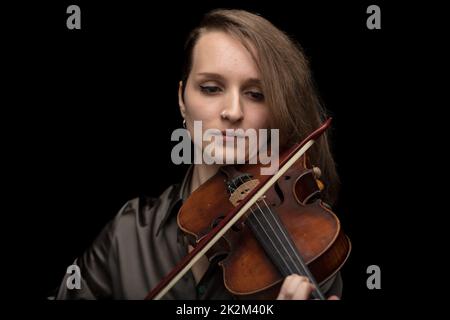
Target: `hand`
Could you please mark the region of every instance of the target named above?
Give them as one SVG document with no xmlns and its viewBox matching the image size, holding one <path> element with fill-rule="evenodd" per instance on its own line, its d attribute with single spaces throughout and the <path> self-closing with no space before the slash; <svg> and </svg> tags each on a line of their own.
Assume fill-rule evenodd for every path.
<svg viewBox="0 0 450 320">
<path fill-rule="evenodd" d="M 286 277 L 280 290 L 279 294 L 277 298 L 279 300 L 304 300 L 309 299 L 310 296 L 315 287 L 309 280 L 309 278 L 295 274 L 293 274 Z M 328 300 L 339 300 L 339 297 L 333 295 L 328 298 Z"/>
</svg>

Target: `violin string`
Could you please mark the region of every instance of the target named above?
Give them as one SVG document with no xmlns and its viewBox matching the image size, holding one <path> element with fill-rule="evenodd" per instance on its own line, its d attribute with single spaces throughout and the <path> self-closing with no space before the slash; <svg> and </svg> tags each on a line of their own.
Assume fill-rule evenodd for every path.
<svg viewBox="0 0 450 320">
<path fill-rule="evenodd" d="M 288 235 L 286 233 L 285 227 L 281 225 L 277 218 L 276 219 L 275 214 L 265 200 L 266 199 L 262 199 L 266 208 L 270 213 L 268 216 L 272 219 L 275 224 L 293 253 L 296 259 L 300 264 L 302 268 L 304 273 L 306 274 L 305 269 L 307 268 L 306 267 L 301 257 L 299 256 L 298 251 L 293 245 L 292 241 L 290 240 Z M 263 210 L 260 209 L 266 219 L 267 221 L 267 215 L 265 215 Z M 257 203 L 258 207 L 260 206 Z M 271 224 L 268 221 L 269 225 Z"/>
<path fill-rule="evenodd" d="M 268 221 L 268 216 L 273 220 L 276 227 L 278 227 L 278 232 L 274 232 L 278 238 L 280 235 L 285 239 L 280 241 L 283 247 L 286 242 L 290 248 L 290 250 L 284 247 L 285 251 L 289 254 L 289 257 L 293 263 L 296 270 L 299 275 L 307 276 L 316 287 L 317 283 L 309 270 L 299 255 L 298 250 L 294 248 L 292 241 L 288 236 L 285 229 L 276 218 L 274 213 L 267 204 L 264 199 L 263 201 L 267 209 L 271 213 L 267 214 L 264 211 L 260 209 L 262 215 L 266 220 L 269 226 L 273 229 L 273 224 Z M 297 263 L 296 264 L 291 255 L 292 253 L 296 259 Z"/>
<path fill-rule="evenodd" d="M 295 261 L 292 255 L 292 254 L 285 245 L 282 238 L 280 237 L 279 232 L 276 231 L 273 226 L 270 222 L 267 217 L 264 213 L 264 209 L 263 211 L 257 202 L 255 203 L 261 213 L 260 214 L 266 222 L 266 225 L 268 225 L 273 233 L 273 234 L 277 239 L 280 244 L 281 248 L 285 251 L 291 262 L 293 267 L 290 267 L 291 271 L 291 273 L 296 273 L 292 271 L 297 271 L 298 274 L 300 271 L 295 263 Z M 255 219 L 259 221 L 258 217 Z"/>
<path fill-rule="evenodd" d="M 257 201 L 255 203 L 261 213 L 262 216 L 267 223 L 267 224 L 273 232 L 273 233 L 279 242 L 281 247 L 282 247 L 291 261 L 292 265 L 289 269 L 291 270 L 291 274 L 292 274 L 294 270 L 298 272 L 297 273 L 301 274 L 301 271 L 296 263 L 292 255 L 292 251 L 288 250 L 288 249 L 280 236 L 279 232 L 276 232 L 276 231 L 273 226 L 268 219 L 266 214 L 264 214 L 264 210 L 262 210 Z M 265 203 L 266 208 L 273 216 L 273 213 L 270 208 L 267 204 L 263 198 L 263 200 Z M 278 229 L 281 229 L 281 227 L 275 219 L 275 224 L 277 225 Z M 258 218 L 256 214 L 254 214 L 256 219 L 260 223 L 261 223 Z M 291 250 L 295 251 L 293 247 L 291 245 Z M 285 236 L 285 241 L 289 243 L 289 240 L 288 242 Z M 240 179 L 242 183 L 242 178 L 240 178 Z M 277 251 L 279 252 L 278 248 Z"/>
<path fill-rule="evenodd" d="M 287 265 L 290 274 L 296 273 L 302 275 L 308 275 L 313 276 L 311 274 L 305 271 L 305 265 L 299 256 L 297 250 L 293 247 L 292 243 L 289 239 L 284 229 L 280 224 L 280 222 L 276 219 L 275 215 L 266 202 L 263 198 L 264 205 L 269 212 L 267 215 L 261 208 L 257 202 L 255 203 L 261 213 L 261 215 L 267 223 L 268 226 L 272 229 L 273 235 L 277 238 L 278 242 L 285 252 L 293 264 L 291 265 L 285 260 L 284 260 Z M 260 224 L 264 233 L 268 236 L 266 229 L 262 227 L 262 222 L 258 219 L 258 215 L 251 211 L 255 217 L 254 219 Z M 269 221 L 268 216 L 274 221 L 278 231 L 274 229 L 273 224 Z M 278 245 L 274 247 L 282 258 L 283 257 L 278 249 Z M 290 248 L 285 247 L 286 242 Z M 297 261 L 297 264 L 294 259 L 294 257 Z"/>
<path fill-rule="evenodd" d="M 290 265 L 286 260 L 284 256 L 281 253 L 278 248 L 273 241 L 273 237 L 272 237 L 268 234 L 266 229 L 263 226 L 263 225 L 251 207 L 250 207 L 249 211 L 250 210 L 252 214 L 251 217 L 255 220 L 256 220 L 259 225 L 260 229 L 264 234 L 265 232 L 266 237 L 261 237 L 264 239 L 268 239 L 272 243 L 272 247 L 278 252 L 278 254 L 283 261 L 284 262 L 284 266 L 288 269 L 289 274 L 290 274 L 294 273 Z M 235 189 L 237 189 L 237 185 L 233 180 L 232 182 L 233 184 Z"/>
<path fill-rule="evenodd" d="M 316 291 L 312 294 L 317 293 L 318 298 L 324 299 L 323 293 L 322 293 L 318 284 L 315 278 L 310 271 L 308 267 L 304 261 L 300 256 L 298 250 L 293 247 L 293 242 L 289 240 L 288 236 L 284 227 L 280 226 L 277 220 L 272 212 L 269 216 L 270 216 L 275 222 L 284 236 L 289 246 L 291 246 L 293 253 L 294 251 L 294 255 L 297 259 L 297 260 L 303 271 L 303 275 L 307 276 L 310 280 L 311 283 L 316 287 Z M 271 211 L 270 207 L 267 204 L 263 198 L 263 201 L 268 209 L 270 211 Z"/>
<path fill-rule="evenodd" d="M 273 241 L 274 237 L 269 235 L 263 225 L 261 221 L 257 218 L 257 214 L 252 210 L 252 215 L 249 216 L 248 221 L 252 223 L 249 226 L 252 230 L 258 234 L 262 235 L 258 240 L 262 242 L 263 247 L 272 252 L 276 250 L 277 256 L 282 260 L 278 263 L 274 262 L 280 270 L 279 271 L 285 276 L 295 273 L 293 268 L 291 264 L 287 261 L 284 255 L 278 250 L 279 246 Z M 266 240 L 268 238 L 270 242 L 270 246 Z"/>
<path fill-rule="evenodd" d="M 316 287 L 316 292 L 312 293 L 315 295 L 317 294 L 318 298 L 324 299 L 323 295 L 320 291 L 320 289 L 314 277 L 307 266 L 303 260 L 300 256 L 298 250 L 293 246 L 293 242 L 288 236 L 284 227 L 280 223 L 273 212 L 270 207 L 267 203 L 263 197 L 262 201 L 268 211 L 268 215 L 261 208 L 257 202 L 255 202 L 263 217 L 272 230 L 275 235 L 278 239 L 282 247 L 286 252 L 293 263 L 294 267 L 297 271 L 297 273 L 308 277 L 313 285 Z M 271 218 L 278 230 L 278 232 L 276 232 L 273 226 L 269 221 L 267 215 Z M 298 263 L 295 263 L 291 255 L 292 251 Z M 285 243 L 287 243 L 291 250 L 289 250 L 285 247 Z M 256 216 L 252 211 L 253 215 L 260 224 L 259 220 Z M 239 177 L 242 184 L 243 182 L 242 177 Z M 280 232 L 284 240 L 280 239 Z"/>
<path fill-rule="evenodd" d="M 265 208 L 268 212 L 267 212 L 260 207 L 258 203 L 256 203 L 260 211 L 262 216 L 273 231 L 273 232 L 278 239 L 281 247 L 285 250 L 289 257 L 293 265 L 293 269 L 295 270 L 297 274 L 302 275 L 306 275 L 306 272 L 304 270 L 304 265 L 298 258 L 298 253 L 296 249 L 292 245 L 292 243 L 286 234 L 284 228 L 276 218 L 275 214 L 270 208 L 267 203 L 263 198 L 261 202 L 264 202 Z M 275 223 L 273 224 L 269 221 L 269 217 Z M 274 224 L 277 227 L 277 230 L 274 229 Z M 288 244 L 289 248 L 284 244 Z"/>
</svg>

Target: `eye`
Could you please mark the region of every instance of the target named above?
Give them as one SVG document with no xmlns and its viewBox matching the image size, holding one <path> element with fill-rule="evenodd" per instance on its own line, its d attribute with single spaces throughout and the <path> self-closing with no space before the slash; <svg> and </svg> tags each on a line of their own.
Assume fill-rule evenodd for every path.
<svg viewBox="0 0 450 320">
<path fill-rule="evenodd" d="M 213 94 L 217 93 L 221 91 L 221 88 L 217 86 L 204 86 L 200 85 L 200 88 L 203 93 L 209 94 Z"/>
<path fill-rule="evenodd" d="M 248 91 L 247 94 L 252 100 L 259 101 L 264 101 L 264 95 L 262 93 L 254 91 Z"/>
</svg>

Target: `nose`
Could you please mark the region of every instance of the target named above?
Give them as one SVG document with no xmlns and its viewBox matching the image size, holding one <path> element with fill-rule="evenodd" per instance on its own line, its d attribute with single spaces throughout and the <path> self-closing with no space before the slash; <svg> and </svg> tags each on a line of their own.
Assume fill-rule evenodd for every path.
<svg viewBox="0 0 450 320">
<path fill-rule="evenodd" d="M 234 90 L 227 95 L 226 104 L 224 109 L 221 114 L 221 115 L 223 119 L 227 119 L 231 122 L 237 122 L 243 119 L 244 114 L 243 113 L 243 107 L 241 103 L 241 99 L 240 94 L 238 90 Z"/>
</svg>

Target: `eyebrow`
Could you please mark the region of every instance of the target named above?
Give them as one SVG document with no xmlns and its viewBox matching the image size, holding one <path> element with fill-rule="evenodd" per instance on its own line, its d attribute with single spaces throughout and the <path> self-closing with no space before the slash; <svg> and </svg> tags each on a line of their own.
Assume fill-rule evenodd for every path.
<svg viewBox="0 0 450 320">
<path fill-rule="evenodd" d="M 205 72 L 199 72 L 201 73 L 197 73 L 197 75 L 206 77 L 218 80 L 220 80 L 224 81 L 225 79 L 223 76 L 217 73 Z M 261 85 L 262 83 L 260 79 L 258 78 L 249 78 L 244 82 L 248 85 Z"/>
</svg>

